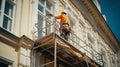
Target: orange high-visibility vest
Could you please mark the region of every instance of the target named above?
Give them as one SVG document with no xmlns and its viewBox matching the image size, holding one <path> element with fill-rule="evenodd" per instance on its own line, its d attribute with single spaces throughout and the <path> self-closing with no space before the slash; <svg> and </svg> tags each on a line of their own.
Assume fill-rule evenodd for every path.
<svg viewBox="0 0 120 67">
<path fill-rule="evenodd" d="M 68 17 L 67 18 L 66 14 L 62 14 L 58 16 L 55 17 L 58 19 L 60 19 L 60 23 L 61 25 L 65 23 L 68 23 L 70 26 L 70 21 Z"/>
</svg>

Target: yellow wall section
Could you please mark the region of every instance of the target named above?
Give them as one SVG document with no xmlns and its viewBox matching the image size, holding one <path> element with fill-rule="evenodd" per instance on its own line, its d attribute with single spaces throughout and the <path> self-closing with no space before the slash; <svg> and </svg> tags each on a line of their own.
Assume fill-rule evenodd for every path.
<svg viewBox="0 0 120 67">
<path fill-rule="evenodd" d="M 17 67 L 17 53 L 14 48 L 10 47 L 12 46 L 7 45 L 4 43 L 0 42 L 0 56 L 1 56 L 8 59 L 13 61 L 13 67 Z"/>
</svg>

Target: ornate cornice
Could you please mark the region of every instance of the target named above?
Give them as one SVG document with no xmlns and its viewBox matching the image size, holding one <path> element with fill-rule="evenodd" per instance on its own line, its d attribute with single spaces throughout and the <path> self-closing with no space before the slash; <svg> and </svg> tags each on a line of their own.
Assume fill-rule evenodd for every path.
<svg viewBox="0 0 120 67">
<path fill-rule="evenodd" d="M 90 14 L 91 12 L 91 14 L 93 17 L 95 21 L 96 26 L 99 26 L 101 30 L 102 30 L 105 35 L 105 36 L 106 37 L 102 36 L 104 34 L 101 34 L 101 36 L 104 40 L 114 51 L 115 52 L 117 52 L 117 50 L 120 50 L 120 45 L 118 41 L 115 37 L 114 35 L 107 24 L 106 23 L 106 22 L 103 17 L 102 15 L 97 8 L 94 3 L 90 0 L 81 0 L 81 1 L 84 5 L 88 11 Z M 72 4 L 76 4 L 74 3 L 79 4 L 79 0 L 74 0 L 77 1 Z M 99 30 L 98 33 L 101 33 Z M 78 6 L 77 4 L 77 7 L 79 10 Z M 70 1 L 74 2 L 72 0 Z M 106 39 L 107 36 L 107 41 Z M 79 7 L 80 7 L 80 6 L 79 5 Z M 82 10 L 81 9 L 81 11 L 82 11 Z"/>
</svg>

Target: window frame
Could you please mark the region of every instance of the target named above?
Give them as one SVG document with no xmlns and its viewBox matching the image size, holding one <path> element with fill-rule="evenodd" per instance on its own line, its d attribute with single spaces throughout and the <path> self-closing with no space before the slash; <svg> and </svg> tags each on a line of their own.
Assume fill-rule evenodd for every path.
<svg viewBox="0 0 120 67">
<path fill-rule="evenodd" d="M 7 58 L 0 56 L 0 62 L 3 63 L 7 64 L 8 66 L 9 67 L 13 67 L 13 63 L 15 62 Z"/>
<path fill-rule="evenodd" d="M 1 21 L 0 26 L 1 27 L 7 30 L 8 31 L 13 32 L 14 25 L 15 13 L 16 13 L 15 10 L 16 0 L 2 0 L 1 4 L 0 17 L 0 23 Z M 6 2 L 8 2 L 11 6 L 12 4 L 12 8 L 11 15 L 7 15 L 5 12 L 5 10 Z M 7 23 L 12 24 L 9 26 L 7 25 L 8 28 L 4 28 L 3 25 L 4 20 L 4 16 L 6 16 L 7 17 L 9 21 L 12 21 Z"/>
<path fill-rule="evenodd" d="M 41 15 L 43 17 L 43 21 L 42 22 L 43 23 L 43 26 L 42 27 L 46 27 L 45 29 L 41 30 L 42 33 L 41 33 L 42 35 L 41 35 L 41 38 L 43 36 L 46 35 L 51 32 L 51 28 L 52 28 L 51 26 L 49 28 L 47 26 L 48 26 L 48 24 L 50 24 L 51 21 L 48 20 L 44 20 L 44 17 L 47 16 L 47 13 L 49 13 L 52 14 L 53 9 L 52 8 L 53 8 L 53 4 L 51 2 L 49 2 L 50 1 L 44 0 L 44 3 L 42 3 L 38 0 L 38 7 L 39 5 L 43 7 L 43 12 L 39 10 L 39 8 L 38 8 L 38 15 L 37 15 L 38 16 L 38 15 Z M 49 8 L 47 8 L 47 3 L 51 4 L 50 10 Z M 39 19 L 37 18 L 37 24 L 39 21 L 38 21 Z M 47 30 L 49 29 L 50 31 Z M 49 23 L 47 24 L 47 23 Z M 39 32 L 39 31 L 38 32 Z"/>
</svg>

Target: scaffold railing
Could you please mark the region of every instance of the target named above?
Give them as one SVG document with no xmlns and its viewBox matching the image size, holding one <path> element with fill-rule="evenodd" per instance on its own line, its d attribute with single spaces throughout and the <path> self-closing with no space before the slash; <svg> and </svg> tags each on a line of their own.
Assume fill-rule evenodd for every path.
<svg viewBox="0 0 120 67">
<path fill-rule="evenodd" d="M 35 28 L 37 29 L 34 29 L 33 36 L 37 38 L 33 38 L 35 39 L 36 39 L 36 40 L 48 35 L 52 33 L 54 33 L 58 35 L 59 37 L 60 35 L 59 30 L 60 24 L 59 26 L 59 21 L 57 21 L 53 16 L 52 18 L 48 16 L 43 16 L 38 23 L 35 24 Z M 101 54 L 96 51 L 96 50 L 89 46 L 89 44 L 88 44 L 84 41 L 72 31 L 71 34 L 71 35 L 68 41 L 67 41 L 63 38 L 61 36 L 61 38 L 70 44 L 70 45 L 74 47 L 80 51 L 88 57 L 92 59 L 93 61 L 102 66 L 103 64 Z M 55 47 L 55 55 L 54 55 L 56 58 L 56 50 L 57 50 Z M 54 58 L 55 59 L 54 62 L 55 64 L 56 59 Z M 56 64 L 53 66 L 56 67 Z M 55 46 L 56 48 L 56 45 Z"/>
</svg>

